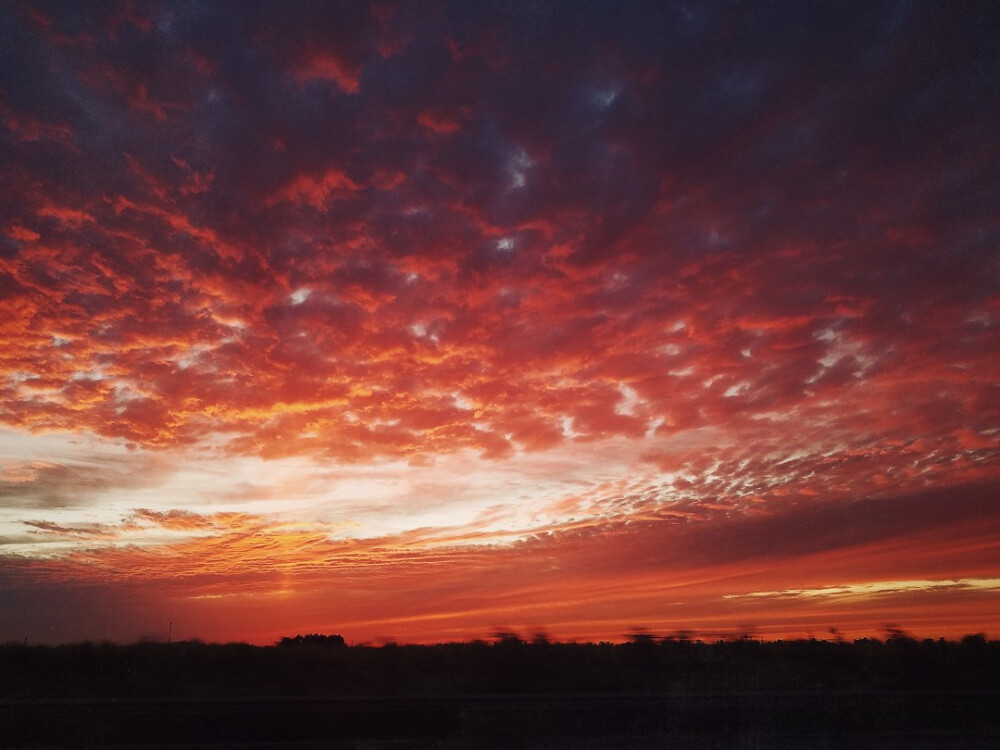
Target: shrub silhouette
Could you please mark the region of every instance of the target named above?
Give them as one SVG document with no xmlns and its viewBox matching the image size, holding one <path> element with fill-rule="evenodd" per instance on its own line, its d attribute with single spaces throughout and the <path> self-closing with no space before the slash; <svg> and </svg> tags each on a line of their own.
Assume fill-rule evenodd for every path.
<svg viewBox="0 0 1000 750">
<path fill-rule="evenodd" d="M 281 647 L 302 646 L 341 647 L 346 645 L 345 639 L 339 634 L 330 635 L 316 634 L 308 634 L 306 635 L 297 635 L 293 637 L 284 637 L 276 644 Z"/>
</svg>

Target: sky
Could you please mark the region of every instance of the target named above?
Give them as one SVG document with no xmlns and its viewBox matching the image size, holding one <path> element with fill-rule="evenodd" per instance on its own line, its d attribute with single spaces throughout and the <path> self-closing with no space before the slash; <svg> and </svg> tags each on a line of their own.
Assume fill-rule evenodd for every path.
<svg viewBox="0 0 1000 750">
<path fill-rule="evenodd" d="M 1000 53 L 1000 10 L 991 2 L 300 2 L 4 2 L 0 19 L 0 641 L 191 639 L 267 644 L 300 632 L 340 633 L 351 643 L 466 641 L 505 632 L 564 640 L 620 640 L 634 632 L 775 638 L 880 636 L 895 627 L 921 637 L 1000 636 Z"/>
</svg>

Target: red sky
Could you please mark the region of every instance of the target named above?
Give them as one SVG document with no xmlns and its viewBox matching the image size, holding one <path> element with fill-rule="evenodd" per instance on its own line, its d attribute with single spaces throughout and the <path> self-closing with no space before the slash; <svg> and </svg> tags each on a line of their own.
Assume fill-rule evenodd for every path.
<svg viewBox="0 0 1000 750">
<path fill-rule="evenodd" d="M 635 630 L 777 637 L 882 635 L 889 626 L 928 636 L 1000 635 L 1000 177 L 1000 67 L 990 3 L 546 3 L 284 3 L 87 3 L 9 3 L 0 17 L 0 640 L 63 641 L 174 636 L 267 643 L 296 632 L 341 632 L 350 642 L 470 640 L 509 630 L 558 638 L 618 640 Z"/>
</svg>

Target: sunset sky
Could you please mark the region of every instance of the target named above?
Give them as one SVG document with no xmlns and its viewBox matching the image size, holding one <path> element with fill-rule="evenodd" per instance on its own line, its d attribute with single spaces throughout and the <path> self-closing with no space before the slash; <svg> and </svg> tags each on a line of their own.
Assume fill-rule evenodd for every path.
<svg viewBox="0 0 1000 750">
<path fill-rule="evenodd" d="M 543 632 L 553 639 L 622 640 L 629 632 L 855 638 L 900 627 L 918 636 L 1000 635 L 1000 136 L 1000 6 L 991 2 L 598 2 L 208 3 L 0 3 L 0 642 L 166 638 L 266 643 L 300 632 L 342 633 L 349 642 L 435 642 Z"/>
</svg>

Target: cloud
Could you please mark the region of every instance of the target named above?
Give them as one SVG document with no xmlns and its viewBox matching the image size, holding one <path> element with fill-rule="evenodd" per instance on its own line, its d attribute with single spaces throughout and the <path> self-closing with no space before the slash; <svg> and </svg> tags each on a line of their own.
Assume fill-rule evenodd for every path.
<svg viewBox="0 0 1000 750">
<path fill-rule="evenodd" d="M 4 460 L 0 472 L 0 495 L 10 509 L 44 509 L 86 507 L 111 491 L 139 489 L 153 485 L 164 478 L 169 471 L 168 465 L 155 457 L 116 457 L 98 455 L 85 459 L 46 461 L 34 460 L 30 461 Z"/>
<path fill-rule="evenodd" d="M 170 499 L 146 502 L 158 479 L 151 454 L 189 463 L 194 456 L 355 466 L 475 461 L 475 467 L 556 467 L 585 451 L 607 474 L 544 500 L 526 490 L 502 505 L 572 509 L 564 533 L 600 524 L 725 524 L 738 516 L 750 537 L 775 540 L 763 518 L 797 519 L 801 507 L 868 498 L 874 501 L 994 481 L 998 467 L 996 234 L 993 214 L 998 110 L 994 52 L 981 39 L 989 18 L 931 6 L 907 9 L 878 1 L 858 10 L 666 5 L 635 14 L 603 1 L 582 6 L 443 5 L 430 12 L 403 5 L 297 3 L 279 15 L 263 5 L 20 9 L 4 16 L 0 108 L 5 155 L 0 263 L 0 421 L 30 442 L 54 433 L 135 449 L 128 461 L 68 460 L 41 450 L 5 467 L 0 492 L 17 509 L 66 509 L 114 494 L 114 512 L 145 506 L 150 515 L 189 511 Z M 240 481 L 198 492 L 229 500 L 241 492 L 278 503 L 276 485 Z M 135 522 L 179 535 L 194 518 L 152 515 Z M 560 525 L 550 512 L 531 523 L 504 509 L 521 536 Z M 89 521 L 38 516 L 79 536 Z M 838 529 L 851 519 L 832 515 L 815 521 Z M 502 532 L 469 527 L 455 536 Z"/>
<path fill-rule="evenodd" d="M 781 598 L 841 598 L 862 599 L 886 595 L 933 590 L 941 590 L 992 591 L 1000 589 L 1000 579 L 982 579 L 887 581 L 845 584 L 814 589 L 791 589 L 783 591 L 766 591 L 752 592 L 741 595 L 728 595 L 724 598 L 752 597 Z"/>
<path fill-rule="evenodd" d="M 313 80 L 332 80 L 340 89 L 349 94 L 355 94 L 360 90 L 359 75 L 360 71 L 346 64 L 333 55 L 322 53 L 318 53 L 306 60 L 295 72 L 295 77 L 304 83 Z"/>
<path fill-rule="evenodd" d="M 319 178 L 303 175 L 296 177 L 294 181 L 275 196 L 269 202 L 289 201 L 303 205 L 308 205 L 318 210 L 324 210 L 329 200 L 344 191 L 354 191 L 360 189 L 357 184 L 341 171 L 331 169 Z"/>
<path fill-rule="evenodd" d="M 104 540 L 114 538 L 115 534 L 105 526 L 93 523 L 69 526 L 59 524 L 49 521 L 23 521 L 24 525 L 31 527 L 29 533 L 35 534 L 39 533 L 63 539 L 98 540 Z"/>
<path fill-rule="evenodd" d="M 720 510 L 706 516 L 665 515 L 656 520 L 634 521 L 629 514 L 585 523 L 563 522 L 514 544 L 498 545 L 477 533 L 477 523 L 454 529 L 426 528 L 386 537 L 354 539 L 336 525 L 284 521 L 253 514 L 137 510 L 102 528 L 32 523 L 32 528 L 74 540 L 79 546 L 42 561 L 11 557 L 5 586 L 79 587 L 110 580 L 127 581 L 159 610 L 166 600 L 203 602 L 282 596 L 308 611 L 336 591 L 341 620 L 367 632 L 425 627 L 443 619 L 472 631 L 500 623 L 559 625 L 560 632 L 597 632 L 614 621 L 623 633 L 629 621 L 681 628 L 685 614 L 672 601 L 699 608 L 696 617 L 733 627 L 749 618 L 779 620 L 788 603 L 823 600 L 837 603 L 838 609 L 813 612 L 811 622 L 828 626 L 842 620 L 875 634 L 884 623 L 861 612 L 870 600 L 909 596 L 915 618 L 928 615 L 919 604 L 953 592 L 986 609 L 996 584 L 990 564 L 999 521 L 993 502 L 994 484 L 918 495 L 796 509 L 783 514 L 735 516 Z M 392 614 L 373 604 L 392 590 Z M 162 531 L 181 534 L 163 543 L 149 544 Z M 486 606 L 478 593 L 485 584 L 492 593 Z M 786 585 L 780 590 L 765 587 L 778 580 Z"/>
</svg>

